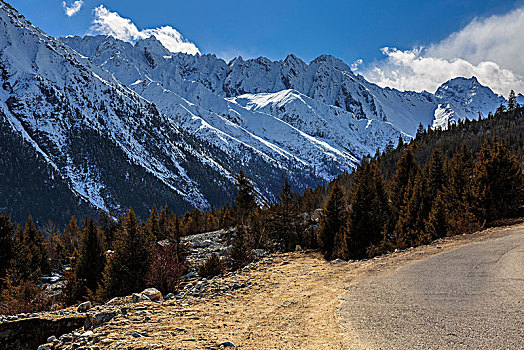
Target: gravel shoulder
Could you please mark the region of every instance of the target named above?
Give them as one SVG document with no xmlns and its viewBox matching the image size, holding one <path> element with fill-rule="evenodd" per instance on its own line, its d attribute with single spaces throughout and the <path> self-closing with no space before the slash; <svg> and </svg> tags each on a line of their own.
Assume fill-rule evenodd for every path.
<svg viewBox="0 0 524 350">
<path fill-rule="evenodd" d="M 134 303 L 125 300 L 118 306 L 99 306 L 99 311 L 112 307 L 125 308 L 126 312 L 93 329 L 93 336 L 98 339 L 96 345 L 101 349 L 216 349 L 225 341 L 231 342 L 238 349 L 342 349 L 369 348 L 355 323 L 348 321 L 345 307 L 350 293 L 356 284 L 364 283 L 380 276 L 392 275 L 403 266 L 408 266 L 419 260 L 473 243 L 486 241 L 511 235 L 524 229 L 524 223 L 507 227 L 487 230 L 475 234 L 459 236 L 436 241 L 429 245 L 406 250 L 365 261 L 343 262 L 325 262 L 317 252 L 297 252 L 266 257 L 236 274 L 216 280 L 217 290 L 209 289 L 201 295 L 190 295 L 181 300 L 149 301 Z M 224 292 L 223 285 L 238 286 Z M 59 348 L 65 349 L 74 347 L 73 343 Z"/>
</svg>

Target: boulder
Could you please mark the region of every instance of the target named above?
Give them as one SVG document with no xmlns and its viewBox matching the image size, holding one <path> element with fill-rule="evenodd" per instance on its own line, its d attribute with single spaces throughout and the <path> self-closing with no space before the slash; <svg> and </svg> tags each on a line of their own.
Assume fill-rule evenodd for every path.
<svg viewBox="0 0 524 350">
<path fill-rule="evenodd" d="M 90 308 L 91 310 L 92 305 L 90 301 L 86 301 L 86 302 L 80 304 L 77 308 L 77 312 L 87 312 Z"/>
<path fill-rule="evenodd" d="M 161 299 L 162 298 L 162 294 L 161 293 L 158 289 L 154 288 L 148 288 L 140 293 L 144 295 L 152 301 L 157 301 Z"/>
</svg>

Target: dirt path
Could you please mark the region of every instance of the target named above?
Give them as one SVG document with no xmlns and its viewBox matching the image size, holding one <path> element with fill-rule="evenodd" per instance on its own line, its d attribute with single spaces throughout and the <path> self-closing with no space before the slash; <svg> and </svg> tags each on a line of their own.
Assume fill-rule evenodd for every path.
<svg viewBox="0 0 524 350">
<path fill-rule="evenodd" d="M 340 327 L 342 320 L 337 311 L 342 302 L 340 298 L 353 281 L 391 271 L 417 260 L 470 243 L 508 235 L 515 230 L 524 228 L 523 224 L 507 228 L 486 230 L 480 233 L 450 238 L 425 246 L 367 261 L 349 262 L 325 262 L 318 253 L 300 252 L 273 256 L 257 263 L 248 270 L 224 279 L 243 287 L 224 294 L 197 298 L 192 296 L 182 301 L 167 301 L 160 303 L 147 302 L 129 305 L 127 315 L 119 315 L 106 324 L 94 329 L 94 336 L 101 340 L 96 344 L 102 349 L 215 349 L 224 341 L 232 342 L 238 349 L 348 349 L 358 344 L 356 335 L 350 329 Z"/>
</svg>

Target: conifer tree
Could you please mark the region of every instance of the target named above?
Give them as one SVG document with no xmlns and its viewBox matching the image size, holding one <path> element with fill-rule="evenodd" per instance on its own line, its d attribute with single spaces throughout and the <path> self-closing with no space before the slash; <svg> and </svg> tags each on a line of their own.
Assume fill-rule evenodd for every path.
<svg viewBox="0 0 524 350">
<path fill-rule="evenodd" d="M 524 176 L 520 165 L 515 156 L 510 154 L 504 144 L 494 137 L 492 144 L 485 142 L 481 150 L 477 156 L 477 160 L 473 172 L 473 187 L 476 204 L 477 215 L 489 223 L 499 219 L 522 215 L 522 207 L 524 203 Z"/>
<path fill-rule="evenodd" d="M 293 194 L 289 180 L 286 177 L 279 198 L 279 202 L 273 207 L 272 224 L 273 237 L 280 243 L 285 251 L 291 251 L 295 249 L 296 245 L 301 243 L 299 234 L 300 218 L 297 203 Z"/>
<path fill-rule="evenodd" d="M 255 191 L 253 186 L 251 182 L 246 176 L 241 169 L 236 179 L 236 183 L 235 185 L 237 189 L 236 204 L 236 216 L 237 224 L 246 225 L 250 214 L 256 207 L 256 200 Z"/>
<path fill-rule="evenodd" d="M 396 171 L 393 177 L 390 187 L 390 196 L 392 207 L 392 213 L 390 223 L 390 231 L 398 221 L 400 210 L 407 210 L 406 206 L 411 197 L 412 192 L 415 179 L 420 172 L 420 168 L 415 159 L 412 149 L 408 147 L 402 154 L 396 166 Z"/>
<path fill-rule="evenodd" d="M 435 199 L 428 219 L 426 224 L 425 231 L 420 235 L 418 239 L 417 244 L 427 244 L 437 238 L 445 236 L 448 231 L 448 215 L 446 210 L 446 206 L 444 202 L 443 197 L 440 192 Z"/>
<path fill-rule="evenodd" d="M 472 190 L 472 181 L 474 161 L 471 151 L 464 144 L 455 154 L 451 160 L 449 166 L 449 179 L 443 191 L 443 200 L 447 214 L 448 234 L 452 235 L 464 233 L 470 233 L 478 230 L 480 226 L 477 219 L 473 213 L 474 200 Z"/>
<path fill-rule="evenodd" d="M 8 269 L 10 265 L 10 262 L 13 257 L 14 253 L 14 242 L 15 226 L 11 222 L 9 216 L 1 215 L 0 218 L 0 290 L 2 286 L 2 281 L 5 277 Z"/>
<path fill-rule="evenodd" d="M 23 244 L 29 247 L 31 253 L 30 258 L 30 265 L 35 269 L 39 269 L 40 273 L 45 274 L 49 274 L 51 271 L 51 267 L 48 258 L 43 235 L 42 231 L 36 229 L 33 220 L 30 215 L 25 226 L 23 234 Z"/>
<path fill-rule="evenodd" d="M 62 241 L 64 244 L 67 251 L 70 256 L 72 255 L 75 249 L 78 250 L 80 249 L 81 235 L 80 230 L 77 224 L 74 215 L 68 224 L 65 229 L 62 237 Z"/>
<path fill-rule="evenodd" d="M 310 218 L 315 209 L 316 209 L 315 204 L 315 200 L 313 192 L 310 186 L 306 186 L 302 199 L 302 212 L 305 212 Z"/>
<path fill-rule="evenodd" d="M 89 218 L 86 222 L 83 233 L 83 240 L 81 244 L 80 256 L 77 264 L 75 268 L 76 278 L 83 284 L 85 296 L 90 292 L 94 294 L 98 286 L 101 281 L 106 261 L 103 243 L 103 239 L 98 229 L 94 223 L 93 218 Z"/>
<path fill-rule="evenodd" d="M 507 110 L 509 111 L 513 111 L 519 108 L 520 107 L 517 101 L 517 99 L 514 90 L 511 90 L 508 99 L 508 106 Z"/>
<path fill-rule="evenodd" d="M 24 231 L 21 227 L 17 227 L 13 244 L 13 255 L 10 264 L 11 275 L 24 280 L 36 280 L 40 277 L 41 271 L 41 267 L 32 265 L 33 257 L 32 245 L 26 243 Z"/>
<path fill-rule="evenodd" d="M 436 147 L 433 151 L 429 161 L 424 172 L 426 174 L 428 183 L 428 192 L 427 194 L 432 201 L 436 197 L 438 192 L 442 191 L 443 187 L 446 182 L 446 176 L 444 166 L 444 162 L 441 149 Z"/>
<path fill-rule="evenodd" d="M 163 233 L 161 233 L 160 224 L 160 220 L 158 211 L 155 204 L 153 207 L 151 211 L 150 216 L 146 223 L 147 230 L 149 234 L 153 240 L 160 240 L 161 236 L 163 236 Z"/>
<path fill-rule="evenodd" d="M 396 246 L 400 248 L 404 248 L 416 245 L 420 237 L 424 234 L 425 226 L 425 222 L 429 214 L 431 208 L 428 199 L 428 185 L 426 175 L 425 177 L 420 171 L 416 176 L 411 193 L 406 205 L 401 208 L 396 226 L 395 227 L 394 234 Z"/>
<path fill-rule="evenodd" d="M 248 234 L 246 226 L 242 225 L 238 225 L 235 233 L 233 237 L 232 244 L 229 254 L 229 258 L 230 266 L 231 270 L 236 270 L 248 264 L 253 259 L 252 250 L 247 237 Z"/>
<path fill-rule="evenodd" d="M 157 237 L 155 238 L 158 240 L 163 240 L 169 238 L 170 234 L 171 218 L 171 214 L 167 204 L 162 208 L 158 220 L 158 228 L 159 232 Z"/>
<path fill-rule="evenodd" d="M 378 246 L 383 240 L 390 212 L 386 191 L 382 176 L 378 168 L 374 162 L 369 162 L 364 159 L 359 166 L 355 174 L 355 179 L 351 190 L 350 207 L 346 229 L 346 241 L 347 253 L 346 257 L 352 259 L 365 258 L 368 254 L 367 249 L 371 246 Z"/>
<path fill-rule="evenodd" d="M 114 250 L 109 259 L 103 274 L 103 279 L 104 297 L 123 296 L 142 290 L 145 286 L 145 277 L 147 273 L 150 261 L 151 242 L 141 226 L 132 209 L 129 209 L 122 219 L 122 229 L 117 232 L 115 242 L 113 246 Z"/>
<path fill-rule="evenodd" d="M 346 204 L 344 198 L 344 194 L 336 179 L 333 184 L 329 197 L 323 210 L 318 229 L 318 236 L 322 251 L 326 260 L 332 260 L 335 248 L 345 250 L 339 246 L 344 243 L 344 226 L 346 222 Z M 338 243 L 338 247 L 335 247 L 335 239 Z"/>
</svg>

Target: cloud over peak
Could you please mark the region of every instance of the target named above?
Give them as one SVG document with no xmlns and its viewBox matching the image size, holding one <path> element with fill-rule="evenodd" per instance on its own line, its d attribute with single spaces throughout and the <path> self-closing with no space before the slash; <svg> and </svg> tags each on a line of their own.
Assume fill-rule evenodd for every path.
<svg viewBox="0 0 524 350">
<path fill-rule="evenodd" d="M 385 47 L 382 51 L 386 59 L 366 68 L 362 72 L 365 77 L 381 86 L 387 86 L 401 90 L 428 91 L 433 92 L 444 82 L 457 76 L 468 77 L 476 76 L 481 84 L 489 86 L 496 92 L 507 96 L 511 88 L 524 94 L 524 62 L 520 57 L 524 49 L 524 17 L 524 8 L 519 8 L 501 16 L 497 15 L 481 19 L 475 19 L 461 30 L 450 35 L 439 43 L 432 44 L 427 47 L 414 48 L 410 50 L 401 50 Z"/>
<path fill-rule="evenodd" d="M 110 35 L 121 40 L 133 43 L 141 39 L 145 39 L 154 36 L 170 51 L 175 53 L 180 52 L 186 53 L 194 55 L 200 53 L 199 49 L 192 43 L 186 40 L 176 29 L 169 26 L 164 26 L 157 28 L 139 30 L 133 22 L 129 19 L 121 17 L 117 12 L 111 12 L 101 4 L 93 10 L 94 17 L 90 31 L 91 34 L 97 34 Z"/>
<path fill-rule="evenodd" d="M 78 1 L 74 1 L 71 5 L 66 5 L 68 4 L 64 1 L 62 2 L 62 6 L 64 10 L 66 15 L 69 17 L 71 17 L 77 14 L 81 9 L 84 4 L 83 0 L 76 0 Z"/>
</svg>

